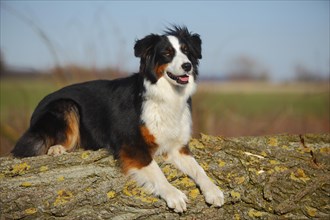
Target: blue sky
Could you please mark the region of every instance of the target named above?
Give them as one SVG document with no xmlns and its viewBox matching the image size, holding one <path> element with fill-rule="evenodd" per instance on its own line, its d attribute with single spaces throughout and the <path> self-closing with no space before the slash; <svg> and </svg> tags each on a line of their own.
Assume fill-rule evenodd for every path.
<svg viewBox="0 0 330 220">
<path fill-rule="evenodd" d="M 271 74 L 271 78 L 275 80 L 283 80 L 293 78 L 296 65 L 302 65 L 311 70 L 319 72 L 325 76 L 329 74 L 330 57 L 329 52 L 329 1 L 154 1 L 7 1 L 1 0 L 1 40 L 0 44 L 1 52 L 7 64 L 16 67 L 40 69 L 51 67 L 56 62 L 43 40 L 26 21 L 26 18 L 31 20 L 46 33 L 58 56 L 61 66 L 71 63 L 87 66 L 105 67 L 110 66 L 133 72 L 138 70 L 139 61 L 134 56 L 133 48 L 135 40 L 141 38 L 150 33 L 162 33 L 165 27 L 174 24 L 185 25 L 193 32 L 199 33 L 203 41 L 203 58 L 200 63 L 200 71 L 201 75 L 221 76 L 231 68 L 236 57 L 245 56 L 250 57 L 256 61 Z M 18 14 L 24 16 L 25 20 L 15 16 Z"/>
</svg>

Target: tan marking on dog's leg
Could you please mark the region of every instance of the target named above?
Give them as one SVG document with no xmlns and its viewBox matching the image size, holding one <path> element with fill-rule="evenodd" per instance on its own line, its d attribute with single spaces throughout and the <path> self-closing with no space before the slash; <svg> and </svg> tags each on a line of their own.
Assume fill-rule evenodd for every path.
<svg viewBox="0 0 330 220">
<path fill-rule="evenodd" d="M 120 162 L 122 170 L 124 174 L 127 174 L 129 170 L 134 169 L 140 169 L 148 165 L 152 161 L 152 157 L 148 154 L 142 151 L 137 151 L 133 154 L 130 154 L 130 149 L 125 147 L 125 145 L 124 144 L 119 153 Z"/>
<path fill-rule="evenodd" d="M 66 111 L 65 114 L 66 125 L 67 127 L 65 131 L 65 139 L 60 142 L 54 144 L 56 144 L 55 146 L 59 145 L 63 148 L 65 152 L 70 152 L 74 150 L 79 144 L 80 140 L 79 123 L 79 118 L 78 111 L 76 107 L 72 107 Z"/>
<path fill-rule="evenodd" d="M 154 155 L 154 154 L 156 151 L 158 147 L 158 145 L 156 143 L 155 137 L 151 134 L 148 128 L 144 125 L 140 127 L 140 131 L 143 138 L 148 147 L 148 148 L 150 155 Z"/>
<path fill-rule="evenodd" d="M 53 141 L 52 146 L 48 149 L 47 154 L 50 155 L 57 156 L 65 153 L 73 151 L 79 144 L 80 142 L 79 121 L 79 117 L 78 110 L 75 106 L 71 106 L 64 112 L 65 116 L 66 130 L 64 130 L 65 134 L 64 133 L 65 137 L 64 140 L 60 141 Z"/>
<path fill-rule="evenodd" d="M 79 117 L 77 114 L 77 109 L 73 107 L 66 115 L 67 128 L 66 133 L 66 141 L 63 143 L 62 144 L 66 149 L 67 152 L 73 151 L 75 147 L 79 145 L 80 134 L 79 133 Z"/>
</svg>

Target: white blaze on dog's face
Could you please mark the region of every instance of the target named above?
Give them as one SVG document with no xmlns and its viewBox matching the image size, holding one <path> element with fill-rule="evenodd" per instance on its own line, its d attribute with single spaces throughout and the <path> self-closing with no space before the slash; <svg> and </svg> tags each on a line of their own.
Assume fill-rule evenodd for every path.
<svg viewBox="0 0 330 220">
<path fill-rule="evenodd" d="M 193 80 L 194 80 L 193 73 L 193 66 L 191 62 L 188 58 L 187 56 L 188 52 L 188 49 L 186 45 L 180 43 L 178 38 L 174 36 L 167 36 L 169 42 L 170 42 L 173 52 L 173 57 L 171 61 L 167 65 L 165 70 L 165 74 L 164 74 L 166 78 L 170 83 L 181 86 L 184 86 Z"/>
</svg>

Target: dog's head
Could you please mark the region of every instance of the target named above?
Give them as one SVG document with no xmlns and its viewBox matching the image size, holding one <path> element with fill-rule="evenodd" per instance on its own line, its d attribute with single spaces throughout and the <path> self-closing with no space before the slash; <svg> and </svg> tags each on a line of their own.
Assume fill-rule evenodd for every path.
<svg viewBox="0 0 330 220">
<path fill-rule="evenodd" d="M 186 27 L 179 27 L 175 26 L 172 28 L 166 30 L 164 35 L 151 34 L 140 40 L 137 40 L 134 48 L 135 52 L 135 56 L 140 58 L 140 74 L 142 74 L 152 83 L 156 83 L 161 77 L 165 77 L 168 81 L 174 85 L 181 86 L 185 86 L 190 82 L 194 81 L 198 73 L 198 60 L 202 58 L 201 51 L 201 40 L 198 34 L 191 34 Z"/>
</svg>

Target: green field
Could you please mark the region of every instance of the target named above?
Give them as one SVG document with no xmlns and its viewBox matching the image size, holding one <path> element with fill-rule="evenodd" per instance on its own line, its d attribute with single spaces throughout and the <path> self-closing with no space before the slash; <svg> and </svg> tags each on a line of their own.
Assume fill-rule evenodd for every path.
<svg viewBox="0 0 330 220">
<path fill-rule="evenodd" d="M 21 111 L 30 112 L 43 97 L 48 93 L 56 90 L 57 86 L 54 84 L 46 81 L 29 79 L 21 80 L 6 79 L 2 79 L 0 83 L 0 111 L 1 121 L 5 121 L 12 113 L 12 111 L 17 111 L 15 110 Z"/>
<path fill-rule="evenodd" d="M 194 98 L 194 108 L 195 130 L 195 134 L 201 131 L 209 134 L 229 136 L 256 135 L 287 133 L 329 133 L 330 128 L 329 121 L 330 103 L 329 84 L 282 84 L 260 83 L 210 83 L 201 85 L 199 91 Z"/>
<path fill-rule="evenodd" d="M 198 101 L 202 108 L 207 109 L 215 113 L 230 111 L 238 113 L 245 117 L 255 117 L 259 115 L 281 112 L 290 112 L 298 116 L 313 116 L 317 117 L 322 115 L 324 116 L 328 113 L 329 107 L 327 104 L 328 94 L 324 93 L 314 94 L 262 94 L 258 93 L 246 94 L 219 94 L 205 93 L 205 92 L 197 95 Z"/>
<path fill-rule="evenodd" d="M 197 92 L 193 98 L 193 111 L 194 135 L 198 135 L 201 132 L 216 135 L 228 136 L 259 135 L 279 133 L 329 133 L 329 114 L 330 110 L 329 105 L 330 100 L 328 84 L 298 84 L 282 85 L 250 83 L 201 83 Z M 33 110 L 39 101 L 47 94 L 59 88 L 66 84 L 60 84 L 48 78 L 42 79 L 24 78 L 26 79 L 8 78 L 1 78 L 0 87 L 0 122 L 1 128 L 0 135 L 0 154 L 12 147 L 16 140 L 27 127 Z"/>
</svg>

